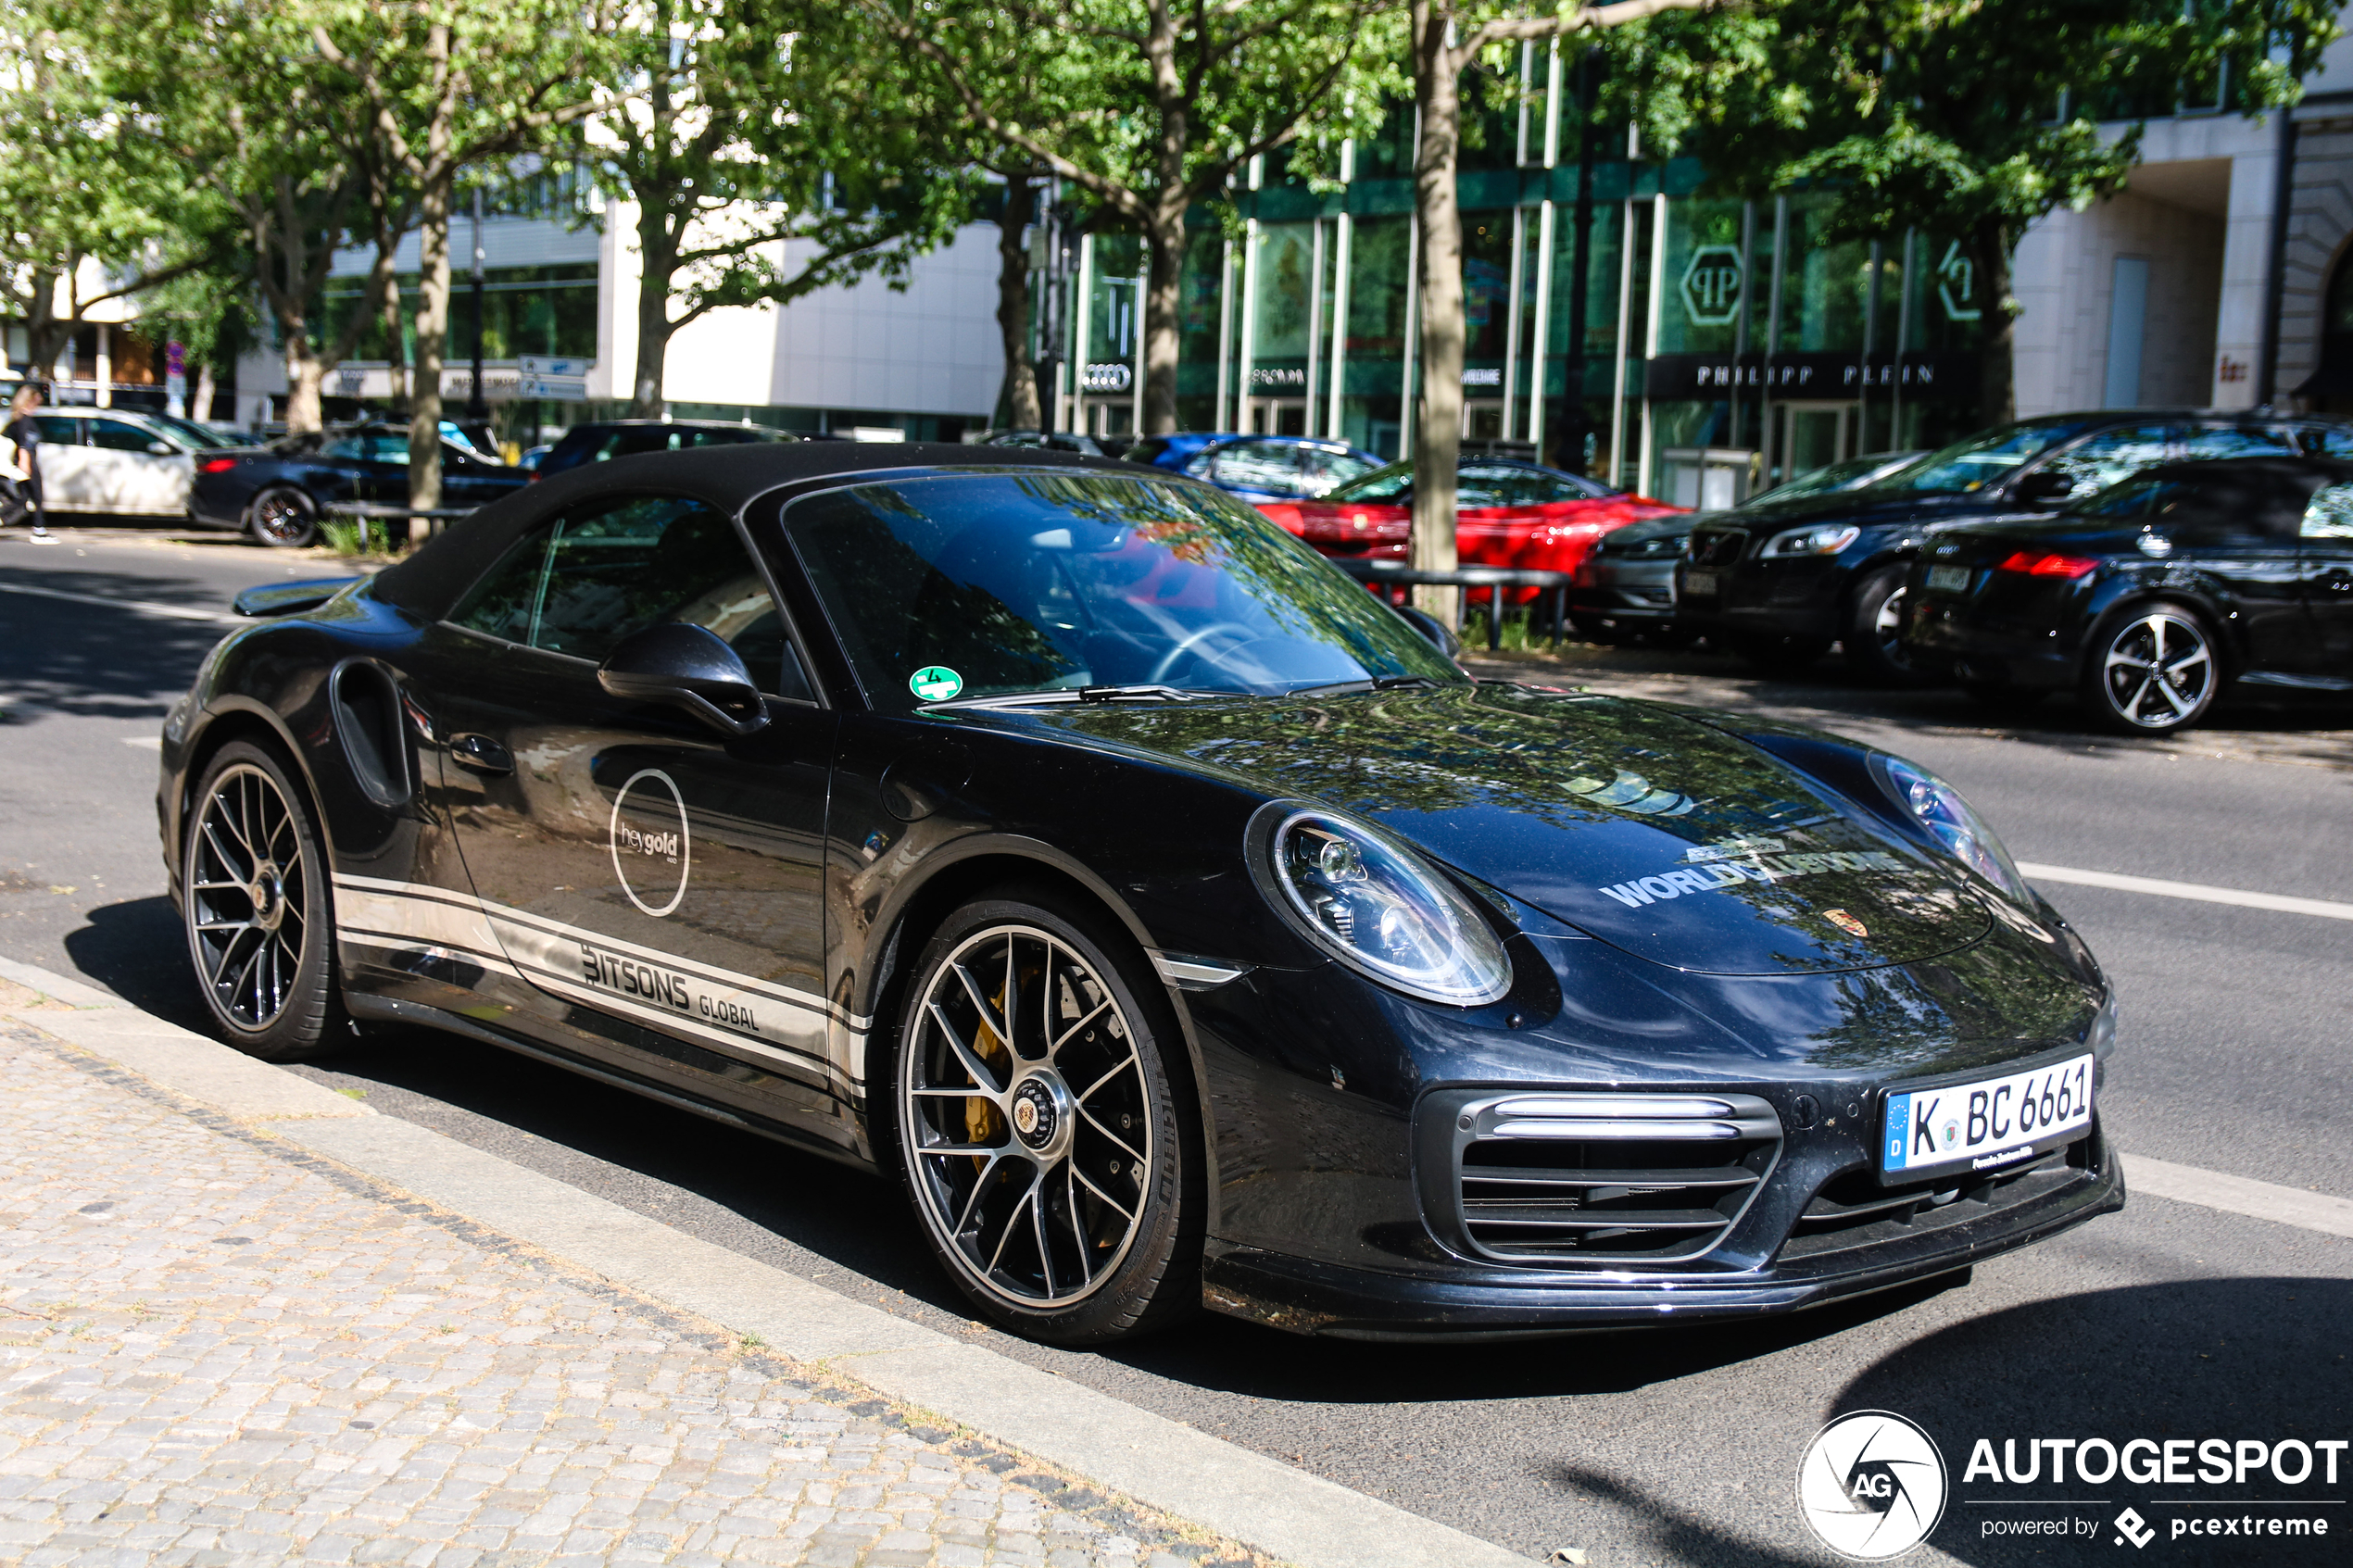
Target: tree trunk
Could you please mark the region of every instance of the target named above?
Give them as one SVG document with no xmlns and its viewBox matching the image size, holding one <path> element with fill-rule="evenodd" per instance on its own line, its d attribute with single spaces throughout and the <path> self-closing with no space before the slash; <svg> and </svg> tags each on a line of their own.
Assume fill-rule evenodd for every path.
<svg viewBox="0 0 2353 1568">
<path fill-rule="evenodd" d="M 1036 368 L 1028 352 L 1029 302 L 1028 258 L 1025 237 L 1033 217 L 1035 193 L 1027 175 L 1017 173 L 1007 179 L 1004 204 L 1000 219 L 1000 279 L 997 312 L 1005 368 L 1000 403 L 1011 429 L 1044 429 Z"/>
<path fill-rule="evenodd" d="M 667 348 L 674 328 L 669 315 L 669 302 L 677 267 L 677 243 L 669 231 L 669 209 L 679 194 L 674 190 L 638 191 L 638 238 L 642 264 L 636 313 L 637 324 L 636 359 L 630 415 L 636 419 L 660 419 L 665 410 L 664 385 Z"/>
<path fill-rule="evenodd" d="M 1173 434 L 1178 428 L 1176 391 L 1180 347 L 1181 278 L 1185 246 L 1184 216 L 1187 203 L 1163 204 L 1163 211 L 1174 205 L 1174 220 L 1156 222 L 1145 236 L 1148 270 L 1144 314 L 1144 401 L 1142 435 Z"/>
<path fill-rule="evenodd" d="M 423 183 L 420 204 L 421 271 L 414 369 L 409 417 L 409 506 L 422 510 L 441 506 L 442 472 L 438 431 L 442 414 L 442 385 L 451 290 L 449 235 L 453 171 L 446 170 Z M 412 521 L 412 540 L 419 531 Z"/>
<path fill-rule="evenodd" d="M 1456 569 L 1456 469 L 1459 457 L 1465 330 L 1460 222 L 1456 185 L 1459 143 L 1459 74 L 1456 50 L 1449 44 L 1449 19 L 1453 6 L 1440 0 L 1416 0 L 1412 7 L 1416 98 L 1421 116 L 1414 177 L 1421 268 L 1418 284 L 1420 393 L 1416 402 L 1413 448 L 1415 468 L 1409 558 L 1415 571 L 1449 572 Z M 1451 625 L 1456 621 L 1460 591 L 1453 587 L 1425 586 L 1415 589 L 1416 604 Z"/>
<path fill-rule="evenodd" d="M 187 417 L 199 423 L 208 423 L 212 417 L 211 410 L 217 393 L 216 376 L 212 364 L 208 360 L 198 366 Z"/>
<path fill-rule="evenodd" d="M 1996 221 L 1981 222 L 1973 238 L 1974 261 L 1978 270 L 1982 330 L 1981 341 L 1981 421 L 1987 426 L 2008 423 L 2016 418 L 2013 355 L 2016 320 L 2020 307 L 2011 295 L 2010 245 L 2006 226 Z"/>
<path fill-rule="evenodd" d="M 286 425 L 289 434 L 316 433 L 323 429 L 322 383 L 328 367 L 311 344 L 306 322 L 282 322 L 283 356 L 287 387 Z"/>
<path fill-rule="evenodd" d="M 387 343 L 388 401 L 396 411 L 405 411 L 409 402 L 407 353 L 397 278 L 384 293 L 382 304 L 382 321 Z"/>
</svg>

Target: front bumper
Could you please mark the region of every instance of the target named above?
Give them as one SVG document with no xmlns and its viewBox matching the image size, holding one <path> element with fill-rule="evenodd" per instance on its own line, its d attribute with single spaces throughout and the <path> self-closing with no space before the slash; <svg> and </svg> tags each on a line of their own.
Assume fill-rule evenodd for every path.
<svg viewBox="0 0 2353 1568">
<path fill-rule="evenodd" d="M 1601 617 L 1616 621 L 1666 624 L 1678 619 L 1673 558 L 1653 562 L 1617 561 L 1596 554 L 1580 569 L 1567 596 L 1571 613 Z"/>
<path fill-rule="evenodd" d="M 1840 557 L 1766 561 L 1748 559 L 1718 571 L 1719 589 L 1714 596 L 1678 591 L 1678 619 L 1693 629 L 1827 640 L 1840 635 L 1840 607 L 1851 573 Z"/>
<path fill-rule="evenodd" d="M 1365 1339 L 1509 1338 L 1629 1327 L 1655 1327 L 1789 1313 L 1931 1279 L 2052 1236 L 2124 1206 L 2127 1195 L 2120 1163 L 2095 1121 L 2073 1178 L 2022 1200 L 1958 1212 L 1958 1202 L 1911 1235 L 1876 1235 L 1852 1247 L 1778 1258 L 1761 1268 L 1720 1274 L 1650 1273 L 1635 1269 L 1580 1278 L 1549 1271 L 1523 1281 L 1489 1269 L 1473 1277 L 1440 1278 L 1350 1266 L 1213 1241 L 1204 1269 L 1204 1303 L 1213 1309 L 1293 1332 Z M 1888 1221 L 1871 1231 L 1897 1228 Z"/>
</svg>

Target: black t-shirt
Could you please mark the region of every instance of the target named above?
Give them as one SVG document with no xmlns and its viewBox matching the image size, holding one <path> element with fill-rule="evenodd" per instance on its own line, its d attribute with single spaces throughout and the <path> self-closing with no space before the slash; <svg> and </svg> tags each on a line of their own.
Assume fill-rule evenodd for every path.
<svg viewBox="0 0 2353 1568">
<path fill-rule="evenodd" d="M 11 477 L 20 474 L 27 466 L 31 466 L 33 472 L 37 473 L 37 449 L 42 440 L 36 419 L 29 415 L 20 415 L 8 422 L 3 433 L 14 444 L 22 457 Z"/>
</svg>

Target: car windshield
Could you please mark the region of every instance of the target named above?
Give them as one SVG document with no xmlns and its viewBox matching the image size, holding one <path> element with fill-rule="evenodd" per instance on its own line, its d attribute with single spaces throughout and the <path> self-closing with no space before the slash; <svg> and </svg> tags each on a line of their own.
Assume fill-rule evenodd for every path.
<svg viewBox="0 0 2353 1568">
<path fill-rule="evenodd" d="M 926 702 L 1055 692 L 1071 700 L 1086 688 L 1157 687 L 1180 692 L 1270 695 L 1349 683 L 1410 679 L 1456 684 L 1466 678 L 1392 611 L 1291 536 L 1229 495 L 1173 479 L 1058 472 L 938 475 L 858 484 L 793 501 L 783 522 L 874 704 L 904 712 Z"/>
<path fill-rule="evenodd" d="M 207 426 L 166 414 L 150 413 L 146 416 L 148 420 L 199 449 L 218 448 L 242 445 Z"/>
<path fill-rule="evenodd" d="M 1877 483 L 1872 488 L 1880 491 L 1932 494 L 1967 494 L 2001 481 L 2016 469 L 2091 428 L 2099 421 L 2081 420 L 2037 420 L 1999 427 L 1938 451 Z"/>
<path fill-rule="evenodd" d="M 1332 489 L 1321 498 L 1333 503 L 1397 503 L 1410 494 L 1414 466 L 1408 461 L 1386 466 Z"/>
<path fill-rule="evenodd" d="M 1835 492 L 1855 486 L 1895 460 L 1889 454 L 1881 453 L 1834 463 L 1812 470 L 1749 498 L 1753 506 Z"/>
</svg>

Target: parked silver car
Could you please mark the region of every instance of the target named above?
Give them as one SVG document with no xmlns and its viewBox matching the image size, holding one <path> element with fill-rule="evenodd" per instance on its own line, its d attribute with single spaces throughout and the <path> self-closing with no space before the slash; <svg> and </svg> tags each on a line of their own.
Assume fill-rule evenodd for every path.
<svg viewBox="0 0 2353 1568">
<path fill-rule="evenodd" d="M 207 426 L 157 412 L 123 408 L 50 405 L 33 414 L 42 437 L 39 457 L 46 509 L 52 513 L 85 513 L 175 518 L 186 517 L 198 456 L 236 446 L 236 442 Z"/>
<path fill-rule="evenodd" d="M 1640 635 L 1655 643 L 1689 643 L 1694 634 L 1676 626 L 1675 569 L 1694 525 L 1729 513 L 1686 513 L 1632 523 L 1604 534 L 1579 566 L 1569 596 L 1569 612 L 1578 634 L 1589 642 L 1612 643 Z M 1871 454 L 1817 469 L 1752 497 L 1731 512 L 1762 504 L 1863 487 L 1922 457 L 1919 451 Z"/>
</svg>

